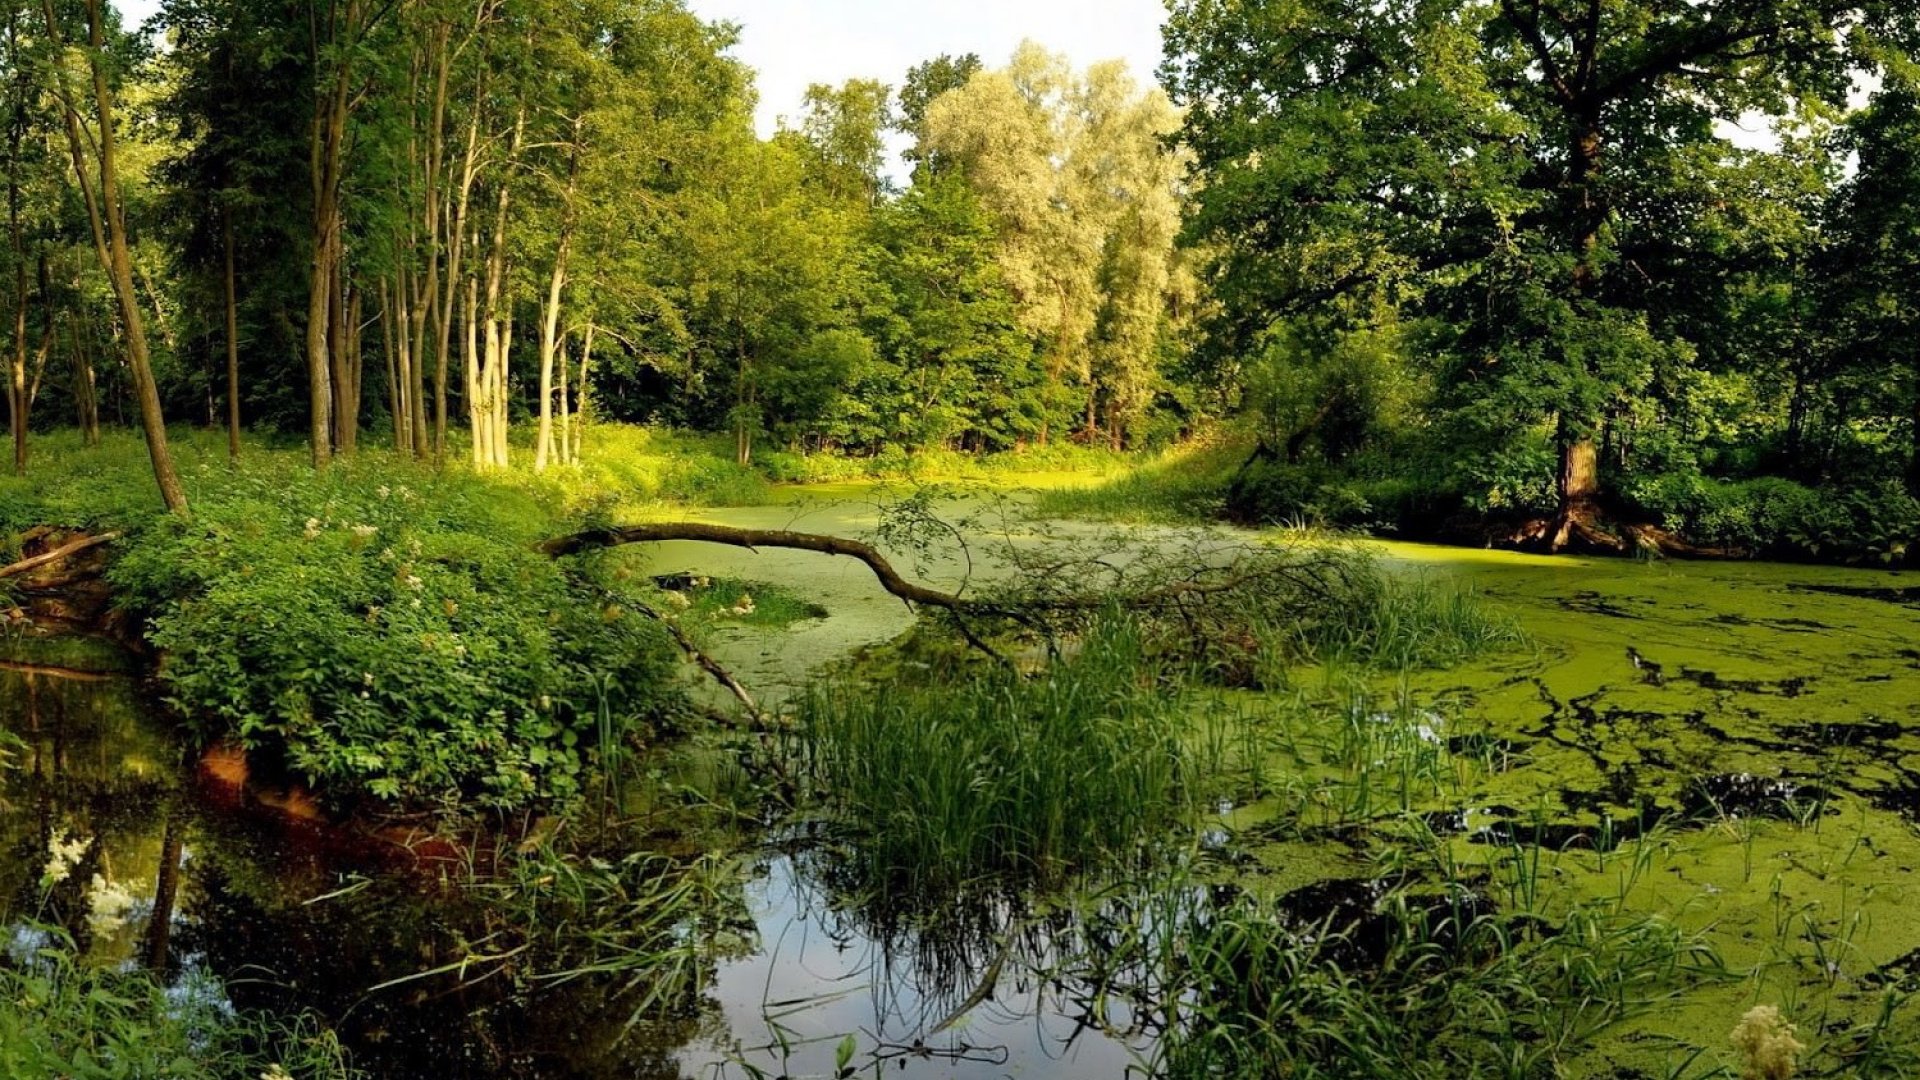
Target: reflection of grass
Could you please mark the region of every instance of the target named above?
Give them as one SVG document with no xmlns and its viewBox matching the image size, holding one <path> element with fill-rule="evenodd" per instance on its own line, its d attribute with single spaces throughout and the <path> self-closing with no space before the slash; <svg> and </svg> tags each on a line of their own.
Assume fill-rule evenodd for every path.
<svg viewBox="0 0 1920 1080">
<path fill-rule="evenodd" d="M 180 984 L 168 989 L 143 972 L 120 972 L 86 966 L 72 959 L 72 945 L 56 933 L 29 965 L 0 968 L 0 1075 L 11 1077 L 167 1077 L 179 1080 L 261 1080 L 331 1080 L 357 1077 L 333 1033 L 305 1017 L 283 1020 L 232 1010 L 221 987 L 209 976 L 185 976 Z"/>
</svg>

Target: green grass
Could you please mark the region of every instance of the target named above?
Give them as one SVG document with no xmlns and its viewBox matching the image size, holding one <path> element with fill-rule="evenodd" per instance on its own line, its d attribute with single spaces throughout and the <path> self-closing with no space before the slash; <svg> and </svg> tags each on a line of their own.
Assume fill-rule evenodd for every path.
<svg viewBox="0 0 1920 1080">
<path fill-rule="evenodd" d="M 1047 883 L 1079 871 L 1125 863 L 1186 813 L 1194 761 L 1184 739 L 1187 721 L 1146 656 L 1134 627 L 1113 616 L 1095 626 L 1075 653 L 1032 679 L 1001 669 L 924 685 L 818 687 L 802 706 L 798 758 L 849 840 L 856 877 L 871 888 L 927 900 L 988 879 Z"/>
<path fill-rule="evenodd" d="M 184 1080 L 348 1080 L 358 1076 L 332 1033 L 306 1017 L 279 1019 L 235 1011 L 212 976 L 186 976 L 176 988 L 166 989 L 146 973 L 111 971 L 82 965 L 71 958 L 71 943 L 58 940 L 19 965 L 0 967 L 0 1077 L 68 1077 L 77 1080 L 154 1077 Z"/>
<path fill-rule="evenodd" d="M 1663 920 L 1596 906 L 1575 908 L 1552 926 L 1524 913 L 1489 912 L 1460 892 L 1393 889 L 1353 922 L 1334 918 L 1304 925 L 1279 919 L 1265 903 L 1245 897 L 1206 913 L 1179 944 L 1178 1020 L 1160 1048 L 1162 1074 L 1170 1080 L 1287 1077 L 1309 1080 L 1488 1080 L 1559 1075 L 1556 1066 L 1621 1022 L 1662 1008 L 1690 986 L 1731 977 L 1710 950 Z"/>
<path fill-rule="evenodd" d="M 1247 447 L 1234 441 L 1217 444 L 1200 444 L 1164 452 L 1097 486 L 1044 492 L 1036 501 L 1035 510 L 1044 516 L 1076 517 L 1136 524 L 1178 524 L 1216 520 L 1221 516 L 1225 491 L 1232 475 L 1247 455 Z"/>
</svg>

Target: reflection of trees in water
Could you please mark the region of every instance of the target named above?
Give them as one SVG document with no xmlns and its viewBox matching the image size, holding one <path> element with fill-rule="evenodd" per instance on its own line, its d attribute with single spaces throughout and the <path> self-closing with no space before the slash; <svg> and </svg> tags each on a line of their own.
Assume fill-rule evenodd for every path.
<svg viewBox="0 0 1920 1080">
<path fill-rule="evenodd" d="M 128 680 L 53 674 L 18 668 L 0 669 L 0 724 L 16 741 L 0 774 L 0 914 L 9 923 L 36 922 L 64 929 L 80 949 L 104 960 L 136 960 L 142 932 L 165 897 L 155 894 L 167 852 L 163 823 L 177 787 L 177 750 L 139 721 L 135 685 Z M 70 856 L 50 866 L 54 848 L 65 848 Z"/>
<path fill-rule="evenodd" d="M 0 669 L 0 725 L 20 739 L 0 773 L 0 915 L 8 925 L 37 922 L 63 927 L 96 960 L 147 965 L 186 980 L 218 976 L 233 1006 L 288 1015 L 311 1009 L 337 1029 L 369 1076 L 499 1077 L 678 1078 L 674 1050 L 716 1023 L 714 1004 L 686 991 L 627 1025 L 647 987 L 635 973 L 549 985 L 534 977 L 555 948 L 531 949 L 507 963 L 371 989 L 498 948 L 505 924 L 482 882 L 435 883 L 419 872 L 396 872 L 357 833 L 263 816 L 247 799 L 207 800 L 189 777 L 176 736 L 144 714 L 139 685 L 131 680 L 87 680 Z M 107 942 L 89 920 L 95 877 L 140 893 Z M 45 889 L 42 879 L 55 835 L 84 842 L 59 882 Z"/>
</svg>

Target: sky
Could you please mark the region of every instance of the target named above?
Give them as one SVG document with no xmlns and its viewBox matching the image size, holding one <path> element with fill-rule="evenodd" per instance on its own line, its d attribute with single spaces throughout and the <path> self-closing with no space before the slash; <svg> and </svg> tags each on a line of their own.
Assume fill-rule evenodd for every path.
<svg viewBox="0 0 1920 1080">
<path fill-rule="evenodd" d="M 1021 41 L 1030 38 L 1051 50 L 1068 54 L 1077 68 L 1107 59 L 1124 58 L 1140 81 L 1150 81 L 1160 59 L 1160 29 L 1166 15 L 1162 0 L 690 0 L 690 7 L 703 18 L 740 24 L 742 41 L 734 53 L 757 71 L 761 98 L 757 119 L 763 134 L 771 134 L 780 116 L 797 117 L 806 86 L 816 82 L 837 84 L 851 78 L 878 78 L 897 87 L 910 66 L 943 53 L 977 53 L 989 68 L 1005 64 Z"/>
</svg>

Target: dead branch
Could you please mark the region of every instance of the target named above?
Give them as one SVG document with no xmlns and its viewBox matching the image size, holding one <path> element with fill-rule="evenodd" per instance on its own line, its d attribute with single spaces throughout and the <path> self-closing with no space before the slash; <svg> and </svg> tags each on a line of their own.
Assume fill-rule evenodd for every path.
<svg viewBox="0 0 1920 1080">
<path fill-rule="evenodd" d="M 95 536 L 85 537 L 39 555 L 26 558 L 5 567 L 0 567 L 0 579 L 24 574 L 41 566 L 57 562 L 71 555 L 118 540 L 123 536 L 118 531 Z"/>
<path fill-rule="evenodd" d="M 1093 612 L 1114 601 L 1130 608 L 1159 608 L 1172 603 L 1228 593 L 1279 580 L 1324 589 L 1328 582 L 1318 579 L 1311 565 L 1259 564 L 1223 568 L 1225 575 L 1209 578 L 1198 575 L 1133 594 L 1124 594 L 1116 580 L 1113 588 L 1096 593 L 1059 591 L 1067 576 L 1065 563 L 1051 568 L 1045 576 L 1051 594 L 1024 599 L 1016 605 L 991 600 L 966 598 L 907 581 L 874 546 L 860 541 L 828 535 L 779 530 L 744 529 L 704 523 L 674 522 L 610 527 L 547 540 L 536 549 L 554 558 L 628 544 L 674 541 L 705 542 L 748 549 L 773 548 L 808 551 L 857 559 L 869 568 L 886 591 L 908 603 L 940 608 L 954 613 L 1018 618 L 1026 611 Z"/>
</svg>

